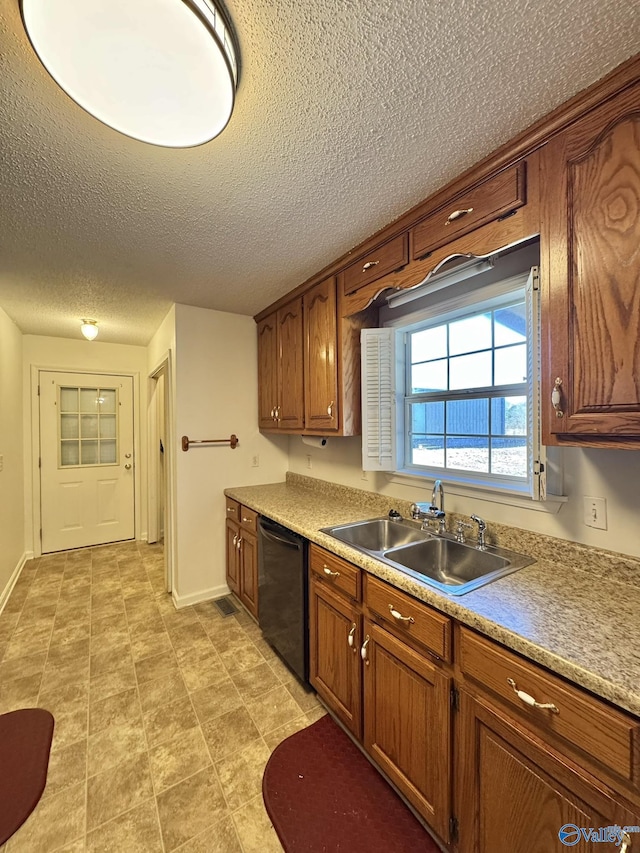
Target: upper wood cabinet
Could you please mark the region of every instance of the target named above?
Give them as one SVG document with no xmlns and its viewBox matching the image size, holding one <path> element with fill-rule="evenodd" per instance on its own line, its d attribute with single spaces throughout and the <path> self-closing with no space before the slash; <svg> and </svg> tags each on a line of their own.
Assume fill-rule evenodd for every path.
<svg viewBox="0 0 640 853">
<path fill-rule="evenodd" d="M 303 314 L 302 297 L 291 301 L 258 323 L 258 370 L 259 428 L 270 430 L 274 429 L 291 430 L 304 428 L 303 353 Z"/>
<path fill-rule="evenodd" d="M 526 203 L 526 178 L 525 163 L 521 163 L 499 173 L 455 199 L 426 218 L 413 229 L 413 258 L 418 259 L 430 254 L 437 249 L 491 221 L 509 216 Z"/>
<path fill-rule="evenodd" d="M 305 427 L 314 430 L 337 430 L 339 425 L 339 404 L 338 395 L 336 284 L 334 276 L 312 287 L 303 297 L 304 312 L 305 362 L 304 380 L 305 394 Z"/>
<path fill-rule="evenodd" d="M 404 233 L 381 245 L 371 252 L 346 268 L 343 275 L 343 294 L 348 296 L 387 275 L 404 267 L 409 262 L 408 239 L 408 233 Z"/>
<path fill-rule="evenodd" d="M 545 443 L 580 443 L 630 446 L 630 437 L 640 438 L 640 84 L 635 84 L 588 114 L 546 145 L 542 152 L 544 229 L 543 234 L 543 327 L 546 345 L 543 349 L 543 422 Z"/>
</svg>

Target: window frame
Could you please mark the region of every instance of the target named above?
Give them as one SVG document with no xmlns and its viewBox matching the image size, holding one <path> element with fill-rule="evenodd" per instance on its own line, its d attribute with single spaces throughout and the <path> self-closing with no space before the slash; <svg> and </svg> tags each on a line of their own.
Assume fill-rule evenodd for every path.
<svg viewBox="0 0 640 853">
<path fill-rule="evenodd" d="M 395 411 L 396 417 L 396 475 L 423 480 L 444 479 L 448 484 L 543 501 L 546 497 L 545 456 L 541 441 L 539 410 L 539 361 L 540 339 L 539 285 L 538 268 L 534 268 L 491 284 L 459 289 L 449 288 L 439 292 L 429 307 L 384 324 L 395 329 L 396 375 Z M 431 391 L 424 394 L 410 394 L 410 334 L 416 331 L 518 302 L 524 298 L 527 317 L 527 380 L 523 383 L 442 392 L 437 399 Z M 422 466 L 411 463 L 410 407 L 412 403 L 440 399 L 466 399 L 509 396 L 509 390 L 514 390 L 513 396 L 527 396 L 527 478 L 435 466 Z M 496 352 L 492 342 L 491 353 Z"/>
</svg>

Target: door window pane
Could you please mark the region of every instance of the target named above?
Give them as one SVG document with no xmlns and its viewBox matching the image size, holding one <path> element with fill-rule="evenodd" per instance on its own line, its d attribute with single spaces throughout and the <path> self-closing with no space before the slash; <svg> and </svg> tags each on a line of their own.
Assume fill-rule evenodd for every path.
<svg viewBox="0 0 640 853">
<path fill-rule="evenodd" d="M 61 412 L 78 412 L 78 388 L 60 387 L 60 408 Z"/>
<path fill-rule="evenodd" d="M 117 389 L 113 388 L 106 389 L 75 387 L 59 387 L 59 426 L 60 466 L 97 465 L 117 465 L 118 457 L 117 437 L 118 433 L 118 408 Z"/>
<path fill-rule="evenodd" d="M 79 437 L 78 417 L 77 414 L 61 414 L 60 422 L 61 434 L 61 439 L 73 439 Z"/>
<path fill-rule="evenodd" d="M 116 393 L 115 389 L 103 389 L 100 389 L 99 399 L 100 401 L 100 410 L 102 414 L 109 413 L 114 414 L 116 411 Z"/>
<path fill-rule="evenodd" d="M 81 464 L 86 465 L 94 465 L 98 463 L 98 442 L 93 440 L 81 441 Z"/>
<path fill-rule="evenodd" d="M 80 388 L 80 398 L 81 412 L 96 412 L 98 407 L 98 388 Z"/>
<path fill-rule="evenodd" d="M 116 442 L 113 440 L 104 440 L 100 442 L 100 464 L 116 464 Z"/>
<path fill-rule="evenodd" d="M 81 415 L 81 422 L 82 438 L 85 439 L 98 437 L 98 415 Z"/>
<path fill-rule="evenodd" d="M 76 441 L 61 441 L 61 466 L 74 466 L 79 464 L 79 443 Z"/>
</svg>

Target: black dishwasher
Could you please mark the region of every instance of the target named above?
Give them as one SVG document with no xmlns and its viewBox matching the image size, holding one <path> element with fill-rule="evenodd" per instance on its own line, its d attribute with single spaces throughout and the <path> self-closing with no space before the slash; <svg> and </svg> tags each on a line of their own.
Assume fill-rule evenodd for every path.
<svg viewBox="0 0 640 853">
<path fill-rule="evenodd" d="M 265 639 L 304 683 L 308 683 L 309 664 L 308 645 L 308 592 L 307 569 L 307 540 L 288 529 L 267 518 L 261 516 L 258 521 L 259 541 L 259 610 L 258 614 L 259 624 Z"/>
</svg>

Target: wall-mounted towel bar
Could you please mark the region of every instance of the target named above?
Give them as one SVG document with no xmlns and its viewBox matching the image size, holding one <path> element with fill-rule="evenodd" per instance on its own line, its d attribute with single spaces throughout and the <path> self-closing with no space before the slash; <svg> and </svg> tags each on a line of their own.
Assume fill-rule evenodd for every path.
<svg viewBox="0 0 640 853">
<path fill-rule="evenodd" d="M 239 444 L 239 438 L 233 433 L 229 438 L 223 439 L 196 440 L 190 439 L 187 435 L 182 436 L 182 450 L 186 452 L 190 449 L 190 446 L 201 445 L 213 445 L 228 444 L 234 450 Z"/>
</svg>

